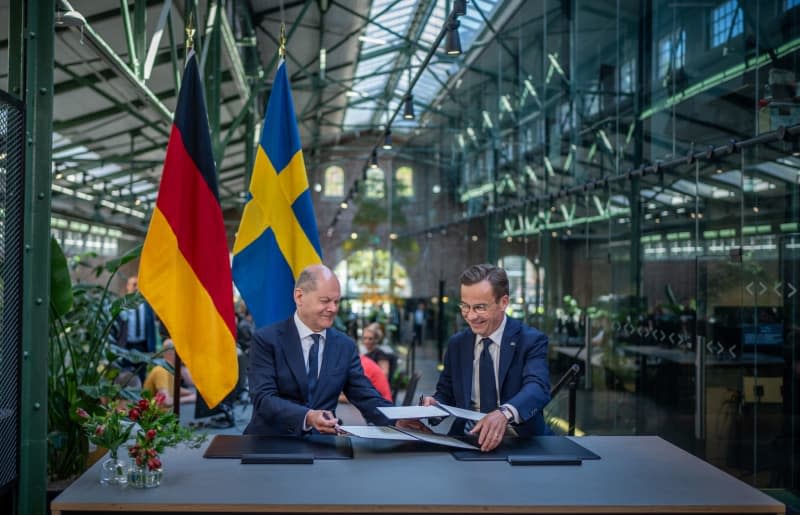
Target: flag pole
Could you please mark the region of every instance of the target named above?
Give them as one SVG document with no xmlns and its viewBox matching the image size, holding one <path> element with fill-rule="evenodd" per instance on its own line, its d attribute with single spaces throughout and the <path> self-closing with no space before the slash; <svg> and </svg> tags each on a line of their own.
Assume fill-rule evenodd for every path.
<svg viewBox="0 0 800 515">
<path fill-rule="evenodd" d="M 181 374 L 182 362 L 176 348 L 175 352 L 173 384 L 173 413 L 180 419 L 180 397 L 182 382 L 182 372 Z M 186 57 L 190 53 L 193 48 L 193 38 L 195 30 L 192 24 L 192 14 L 190 11 L 187 24 L 185 28 L 186 40 L 185 39 Z"/>
<path fill-rule="evenodd" d="M 286 42 L 285 27 L 285 23 L 282 21 L 280 26 L 279 45 L 278 53 L 280 58 L 283 59 L 285 58 L 285 46 Z"/>
</svg>

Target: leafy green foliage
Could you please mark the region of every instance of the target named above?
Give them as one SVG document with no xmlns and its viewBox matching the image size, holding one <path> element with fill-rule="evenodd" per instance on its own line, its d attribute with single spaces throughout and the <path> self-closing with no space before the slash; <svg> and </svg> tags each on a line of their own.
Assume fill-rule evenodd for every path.
<svg viewBox="0 0 800 515">
<path fill-rule="evenodd" d="M 137 247 L 124 256 L 93 268 L 98 279 L 104 272 L 109 274 L 104 285 L 71 284 L 67 261 L 57 242 L 52 239 L 53 257 L 51 261 L 51 309 L 49 339 L 48 382 L 48 474 L 53 479 L 64 479 L 80 473 L 85 469 L 88 452 L 88 441 L 82 429 L 83 418 L 78 415 L 79 408 L 91 416 L 102 412 L 103 401 L 121 396 L 126 398 L 131 394 L 112 382 L 120 370 L 112 365 L 122 356 L 145 362 L 148 356 L 138 356 L 113 345 L 110 334 L 121 311 L 134 306 L 142 300 L 138 293 L 119 297 L 108 289 L 119 267 L 137 257 L 142 247 Z"/>
</svg>

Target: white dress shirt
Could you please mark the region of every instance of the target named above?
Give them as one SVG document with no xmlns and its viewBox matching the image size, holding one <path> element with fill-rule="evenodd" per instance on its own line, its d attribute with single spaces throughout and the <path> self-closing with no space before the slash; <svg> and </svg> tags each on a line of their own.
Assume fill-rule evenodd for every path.
<svg viewBox="0 0 800 515">
<path fill-rule="evenodd" d="M 324 328 L 322 331 L 318 332 L 313 331 L 304 324 L 295 311 L 294 317 L 294 321 L 299 334 L 306 370 L 308 371 L 308 361 L 309 353 L 314 341 L 311 334 L 320 334 L 318 353 L 318 367 L 317 374 L 321 370 L 323 353 L 326 337 L 326 331 Z"/>
<path fill-rule="evenodd" d="M 471 401 L 474 411 L 480 411 L 480 379 L 479 375 L 480 363 L 480 359 L 483 349 L 483 336 L 476 335 L 474 347 Z M 500 325 L 489 337 L 495 345 L 490 345 L 489 352 L 493 361 L 496 389 L 499 395 L 499 365 L 500 349 L 503 334 L 506 324 L 507 318 L 505 314 Z M 502 405 L 509 408 L 514 416 L 514 422 L 518 424 L 520 420 L 517 409 L 512 405 L 507 403 Z"/>
</svg>

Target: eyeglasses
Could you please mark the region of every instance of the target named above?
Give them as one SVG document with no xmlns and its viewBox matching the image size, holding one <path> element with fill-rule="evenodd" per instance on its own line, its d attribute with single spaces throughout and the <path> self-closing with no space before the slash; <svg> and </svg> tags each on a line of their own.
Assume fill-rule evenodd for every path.
<svg viewBox="0 0 800 515">
<path fill-rule="evenodd" d="M 497 302 L 489 303 L 490 304 L 484 303 L 471 305 L 463 302 L 459 302 L 458 306 L 463 316 L 468 315 L 471 310 L 480 315 L 487 313 L 488 310 L 491 305 L 497 304 Z"/>
</svg>

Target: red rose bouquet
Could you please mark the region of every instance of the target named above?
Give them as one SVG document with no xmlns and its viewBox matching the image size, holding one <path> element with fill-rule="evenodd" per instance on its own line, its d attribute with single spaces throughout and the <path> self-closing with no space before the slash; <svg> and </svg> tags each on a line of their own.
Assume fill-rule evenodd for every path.
<svg viewBox="0 0 800 515">
<path fill-rule="evenodd" d="M 130 420 L 138 424 L 139 429 L 136 434 L 135 443 L 129 447 L 129 455 L 137 468 L 152 471 L 160 470 L 162 466 L 160 456 L 166 448 L 174 446 L 185 441 L 189 447 L 197 448 L 205 439 L 205 435 L 195 435 L 191 429 L 181 426 L 177 416 L 164 406 L 165 397 L 160 393 L 153 396 L 149 391 L 143 391 L 141 399 L 134 403 L 129 403 L 127 415 Z"/>
</svg>

